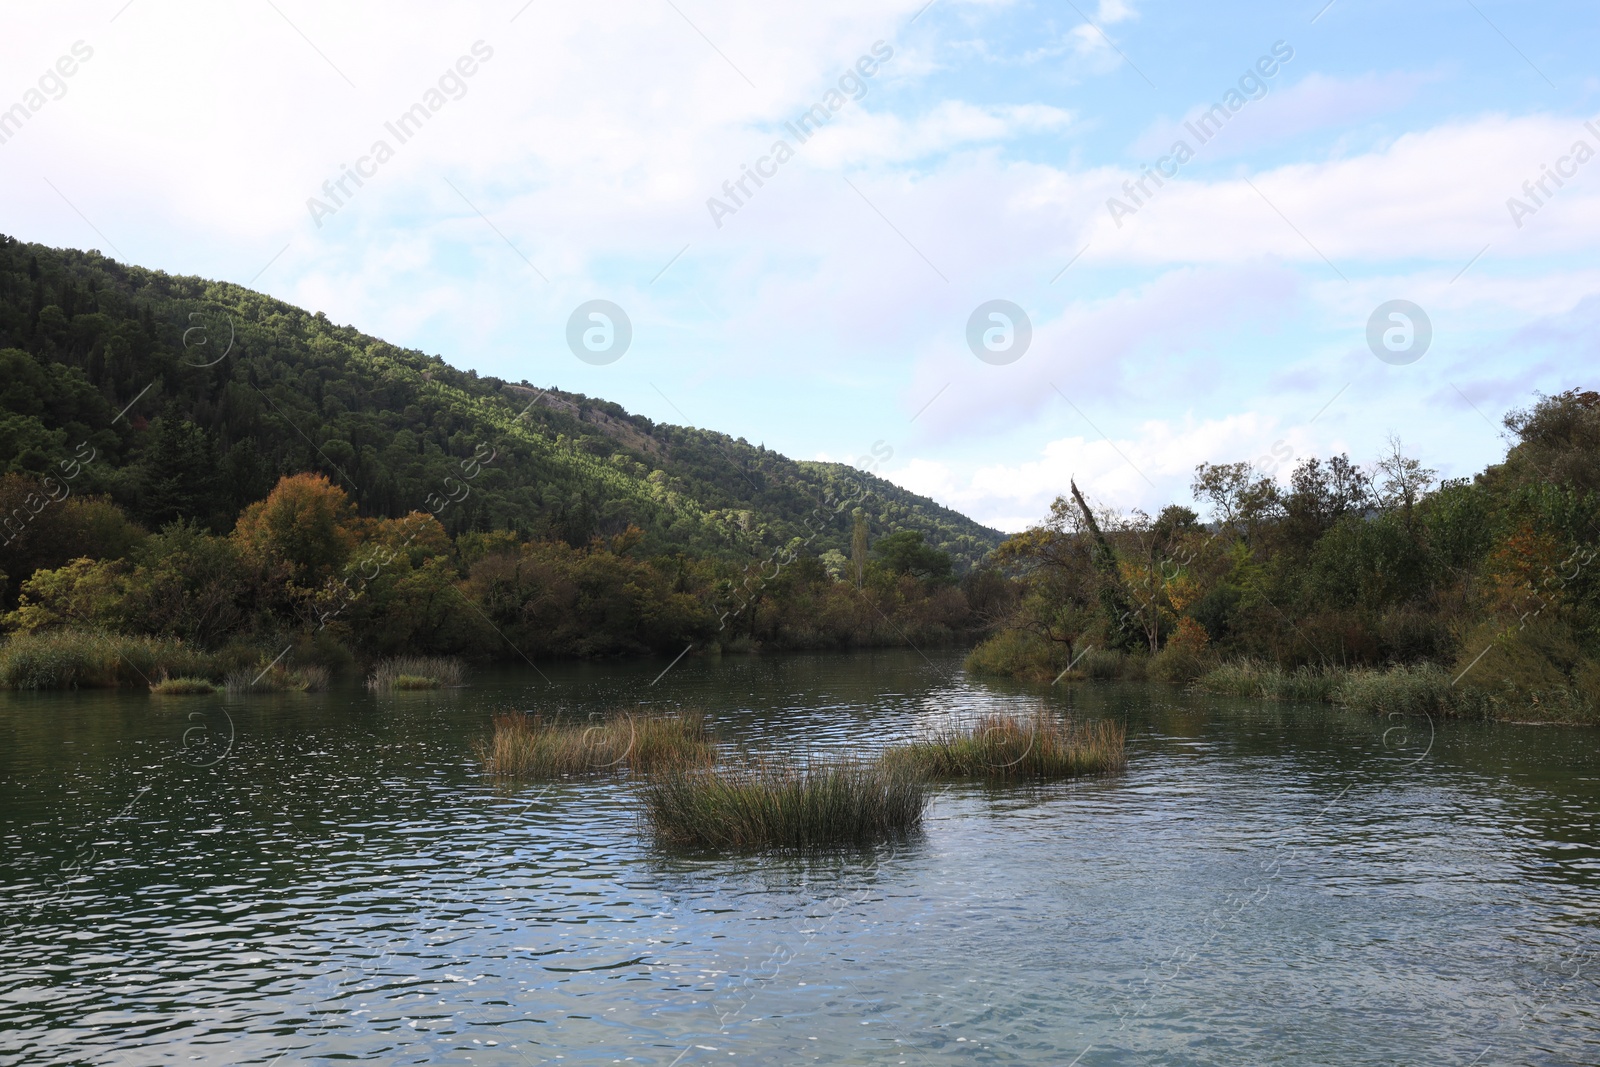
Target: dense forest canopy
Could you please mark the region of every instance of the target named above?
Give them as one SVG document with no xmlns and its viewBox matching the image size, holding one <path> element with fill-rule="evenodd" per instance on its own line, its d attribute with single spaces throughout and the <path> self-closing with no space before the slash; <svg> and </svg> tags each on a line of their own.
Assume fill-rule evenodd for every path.
<svg viewBox="0 0 1600 1067">
<path fill-rule="evenodd" d="M 740 439 L 700 429 L 655 423 L 604 400 L 480 376 L 234 285 L 126 266 L 93 252 L 52 249 L 0 236 L 0 472 L 43 476 L 83 443 L 88 457 L 74 490 L 106 496 L 142 527 L 153 531 L 182 516 L 220 533 L 285 475 L 317 471 L 342 486 L 363 514 L 394 519 L 415 510 L 436 511 L 448 534 L 499 529 L 576 546 L 638 526 L 646 552 L 681 551 L 728 560 L 759 557 L 802 537 L 811 551 L 849 553 L 852 529 L 848 514 L 811 528 L 829 496 L 850 498 L 864 511 L 873 535 L 915 531 L 965 573 L 1000 542 L 1001 534 L 872 475 L 840 464 L 795 461 Z M 483 470 L 461 500 L 459 462 L 476 457 Z"/>
</svg>

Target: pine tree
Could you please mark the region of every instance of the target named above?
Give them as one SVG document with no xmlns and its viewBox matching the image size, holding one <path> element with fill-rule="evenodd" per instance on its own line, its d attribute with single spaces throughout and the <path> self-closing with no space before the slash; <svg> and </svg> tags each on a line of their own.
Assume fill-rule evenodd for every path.
<svg viewBox="0 0 1600 1067">
<path fill-rule="evenodd" d="M 154 529 L 182 518 L 193 519 L 209 525 L 214 517 L 209 514 L 215 499 L 217 458 L 210 436 L 204 428 L 183 418 L 172 406 L 156 421 L 154 438 L 141 465 L 143 469 L 139 479 L 140 491 L 134 510 L 141 522 Z"/>
</svg>

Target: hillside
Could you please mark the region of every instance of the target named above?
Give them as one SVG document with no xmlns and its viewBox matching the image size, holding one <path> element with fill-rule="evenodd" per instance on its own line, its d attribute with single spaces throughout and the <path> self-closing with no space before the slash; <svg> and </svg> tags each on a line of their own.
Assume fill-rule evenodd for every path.
<svg viewBox="0 0 1600 1067">
<path fill-rule="evenodd" d="M 184 516 L 221 531 L 286 474 L 315 470 L 338 482 L 367 515 L 396 517 L 451 498 L 438 517 L 450 534 L 499 528 L 576 545 L 638 525 L 649 553 L 683 552 L 732 559 L 758 555 L 808 534 L 807 521 L 828 515 L 827 497 L 858 499 L 874 537 L 903 530 L 920 532 L 966 571 L 1000 543 L 1002 535 L 936 503 L 845 465 L 797 461 L 713 431 L 651 422 L 605 400 L 459 371 L 440 358 L 397 346 L 239 286 L 130 267 L 92 252 L 48 248 L 0 236 L 0 473 L 45 473 L 84 442 L 95 451 L 76 489 L 107 494 L 132 517 L 151 530 Z M 850 518 L 832 516 L 810 543 L 811 552 L 850 551 Z M 463 460 L 484 460 L 470 487 L 459 480 Z"/>
</svg>

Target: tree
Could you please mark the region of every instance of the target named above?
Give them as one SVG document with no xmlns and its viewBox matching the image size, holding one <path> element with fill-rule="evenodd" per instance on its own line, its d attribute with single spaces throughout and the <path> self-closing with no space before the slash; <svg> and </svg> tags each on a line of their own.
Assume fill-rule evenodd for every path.
<svg viewBox="0 0 1600 1067">
<path fill-rule="evenodd" d="M 1407 529 L 1411 528 L 1415 506 L 1433 483 L 1437 473 L 1432 469 L 1423 467 L 1420 461 L 1405 456 L 1398 436 L 1391 434 L 1387 439 L 1387 451 L 1379 460 L 1376 466 L 1375 488 L 1379 505 L 1389 510 L 1399 510 Z"/>
<path fill-rule="evenodd" d="M 119 620 L 128 565 L 122 561 L 107 561 L 78 558 L 59 568 L 37 570 L 22 584 L 19 607 L 1 619 L 8 629 L 30 632 L 61 626 L 115 627 Z"/>
<path fill-rule="evenodd" d="M 182 418 L 175 406 L 169 406 L 167 413 L 154 422 L 154 438 L 144 459 L 134 514 L 152 530 L 181 519 L 193 519 L 209 526 L 217 495 L 217 457 L 209 434 L 202 427 Z"/>
<path fill-rule="evenodd" d="M 248 572 L 240 557 L 239 544 L 229 537 L 212 535 L 193 520 L 173 523 L 145 540 L 132 555 L 138 564 L 127 582 L 130 618 L 137 619 L 141 632 L 173 635 L 206 647 L 224 641 L 245 622 L 250 593 Z"/>
<path fill-rule="evenodd" d="M 1198 516 L 1192 509 L 1176 504 L 1168 504 L 1156 517 L 1152 532 L 1160 547 L 1170 552 L 1183 535 L 1199 529 Z"/>
<path fill-rule="evenodd" d="M 859 590 L 863 584 L 869 544 L 866 518 L 862 509 L 856 508 L 853 513 L 853 522 L 851 546 L 851 564 L 854 583 Z"/>
<path fill-rule="evenodd" d="M 1306 551 L 1346 514 L 1362 515 L 1371 504 L 1371 483 L 1367 475 L 1350 461 L 1346 454 L 1330 457 L 1325 465 L 1317 457 L 1309 457 L 1298 465 L 1291 476 L 1291 490 L 1284 502 L 1284 531 L 1290 545 Z"/>
<path fill-rule="evenodd" d="M 1275 517 L 1282 508 L 1277 484 L 1266 476 L 1251 480 L 1252 465 L 1243 461 L 1226 464 L 1200 463 L 1196 468 L 1190 491 L 1196 499 L 1210 504 L 1214 520 L 1228 533 L 1241 533 L 1253 543 L 1257 528 Z"/>
<path fill-rule="evenodd" d="M 952 572 L 952 562 L 949 554 L 924 543 L 924 535 L 919 531 L 904 530 L 880 538 L 873 547 L 873 552 L 886 570 L 895 575 L 908 575 L 937 583 L 948 581 Z"/>
<path fill-rule="evenodd" d="M 1228 464 L 1199 463 L 1196 467 L 1190 490 L 1196 499 L 1210 504 L 1214 519 L 1226 527 L 1234 527 L 1242 519 L 1243 499 L 1250 486 L 1251 464 L 1242 461 Z"/>
<path fill-rule="evenodd" d="M 1136 610 L 1130 602 L 1124 585 L 1122 572 L 1115 552 L 1110 542 L 1100 528 L 1074 480 L 1069 480 L 1070 491 L 1081 513 L 1084 525 L 1091 539 L 1094 566 L 1099 575 L 1099 596 L 1102 607 L 1108 618 L 1109 640 L 1113 647 L 1126 650 L 1133 646 L 1133 635 L 1126 625 L 1127 620 L 1135 616 Z"/>
<path fill-rule="evenodd" d="M 146 532 L 129 522 L 117 506 L 102 498 L 73 496 L 73 487 L 80 484 L 65 473 L 39 481 L 11 473 L 0 477 L 0 572 L 18 584 L 40 569 L 57 567 L 75 558 L 113 559 L 125 556 L 144 538 Z M 4 603 L 10 604 L 16 588 L 6 587 Z"/>
<path fill-rule="evenodd" d="M 321 474 L 299 474 L 282 478 L 265 500 L 249 506 L 239 517 L 233 534 L 249 556 L 263 565 L 285 567 L 290 582 L 302 588 L 313 588 L 338 571 L 349 557 L 354 541 L 355 510 L 346 493 Z"/>
<path fill-rule="evenodd" d="M 1503 419 L 1506 426 L 1519 439 L 1507 456 L 1505 467 L 1523 484 L 1545 481 L 1582 491 L 1600 491 L 1600 392 L 1574 388 L 1553 396 L 1543 396 L 1530 408 L 1511 412 Z"/>
</svg>

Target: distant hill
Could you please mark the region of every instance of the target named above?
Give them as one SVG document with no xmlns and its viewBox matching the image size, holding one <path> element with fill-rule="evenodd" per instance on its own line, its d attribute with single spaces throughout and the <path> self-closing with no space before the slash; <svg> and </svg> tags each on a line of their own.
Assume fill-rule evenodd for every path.
<svg viewBox="0 0 1600 1067">
<path fill-rule="evenodd" d="M 860 498 L 873 536 L 913 529 L 967 570 L 1000 542 L 1003 535 L 931 500 L 841 464 L 802 462 L 712 431 L 652 422 L 606 400 L 458 371 L 441 358 L 397 346 L 239 286 L 127 266 L 93 252 L 53 249 L 0 236 L 0 472 L 46 473 L 86 440 L 96 452 L 75 487 L 108 494 L 151 529 L 182 516 L 225 528 L 243 506 L 264 496 L 281 474 L 315 470 L 342 484 L 368 515 L 394 516 L 430 508 L 429 501 L 469 494 L 439 516 L 451 533 L 498 528 L 577 544 L 636 525 L 645 530 L 645 550 L 733 557 L 761 553 L 807 535 L 827 493 Z M 849 551 L 849 514 L 826 521 L 808 547 Z M 495 454 L 470 484 L 459 481 L 462 461 Z"/>
</svg>

